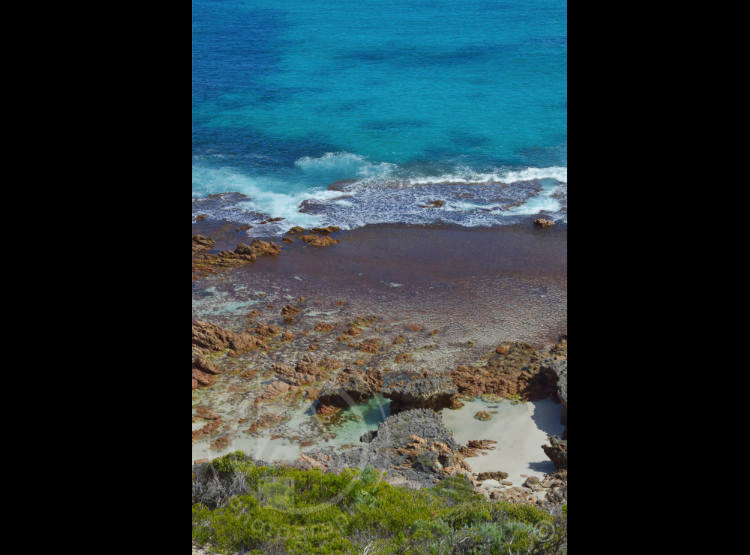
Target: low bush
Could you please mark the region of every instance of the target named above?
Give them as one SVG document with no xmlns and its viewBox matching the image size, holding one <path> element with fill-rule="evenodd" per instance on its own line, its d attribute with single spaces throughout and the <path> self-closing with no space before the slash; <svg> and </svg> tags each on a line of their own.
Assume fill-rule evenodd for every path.
<svg viewBox="0 0 750 555">
<path fill-rule="evenodd" d="M 254 465 L 239 451 L 205 464 L 193 477 L 192 535 L 197 544 L 207 544 L 224 553 L 411 553 L 415 554 L 484 553 L 551 553 L 559 551 L 564 542 L 567 510 L 557 518 L 533 506 L 489 501 L 473 492 L 471 485 L 463 475 L 446 478 L 432 488 L 416 490 L 388 485 L 376 469 L 348 469 L 339 474 L 291 468 Z"/>
</svg>

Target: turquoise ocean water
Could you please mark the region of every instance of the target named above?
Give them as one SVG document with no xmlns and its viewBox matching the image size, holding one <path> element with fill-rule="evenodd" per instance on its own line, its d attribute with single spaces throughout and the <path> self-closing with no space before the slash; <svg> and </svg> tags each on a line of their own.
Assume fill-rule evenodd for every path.
<svg viewBox="0 0 750 555">
<path fill-rule="evenodd" d="M 192 0 L 192 188 L 194 212 L 252 223 L 269 216 L 286 218 L 277 231 L 296 225 L 333 224 L 351 228 L 375 222 L 454 223 L 467 226 L 500 225 L 522 215 L 542 213 L 557 219 L 566 219 L 567 187 L 567 0 L 486 1 L 348 0 Z M 232 197 L 219 204 L 201 200 L 212 193 L 242 192 L 247 198 Z M 443 209 L 421 209 L 427 201 L 445 200 Z"/>
</svg>

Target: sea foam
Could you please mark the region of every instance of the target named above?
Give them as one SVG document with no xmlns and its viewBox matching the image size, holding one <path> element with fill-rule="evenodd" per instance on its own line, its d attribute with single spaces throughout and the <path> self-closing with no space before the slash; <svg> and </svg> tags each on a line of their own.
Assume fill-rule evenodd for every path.
<svg viewBox="0 0 750 555">
<path fill-rule="evenodd" d="M 347 230 L 375 223 L 452 224 L 468 227 L 504 225 L 525 216 L 540 214 L 558 221 L 566 221 L 567 168 L 560 166 L 540 168 L 492 168 L 481 171 L 459 165 L 447 172 L 417 171 L 386 162 L 374 162 L 363 156 L 346 152 L 329 152 L 319 157 L 304 157 L 297 159 L 291 172 L 283 176 L 248 175 L 237 169 L 226 167 L 207 167 L 193 161 L 193 182 L 194 212 L 206 213 L 212 218 L 236 221 L 254 225 L 265 219 L 281 217 L 284 221 L 254 228 L 248 231 L 249 235 L 280 235 L 292 226 L 308 227 L 333 224 Z M 223 203 L 203 203 L 197 200 L 213 194 L 230 191 L 240 192 L 247 197 Z M 432 207 L 430 202 L 443 200 L 442 208 Z M 334 190 L 328 190 L 328 184 L 339 182 Z"/>
</svg>

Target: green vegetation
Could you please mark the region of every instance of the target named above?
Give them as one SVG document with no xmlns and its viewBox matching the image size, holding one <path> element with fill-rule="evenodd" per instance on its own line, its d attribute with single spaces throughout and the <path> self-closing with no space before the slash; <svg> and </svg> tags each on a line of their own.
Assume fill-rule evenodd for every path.
<svg viewBox="0 0 750 555">
<path fill-rule="evenodd" d="M 247 460 L 242 452 L 236 452 L 215 460 L 193 478 L 192 539 L 200 544 L 210 543 L 212 547 L 226 553 L 402 553 L 425 554 L 470 553 L 558 553 L 566 535 L 566 522 L 532 506 L 489 501 L 474 493 L 471 484 L 462 476 L 446 478 L 432 488 L 416 490 L 388 485 L 377 470 L 367 468 L 361 471 L 348 469 L 340 474 L 280 467 L 258 466 Z"/>
</svg>

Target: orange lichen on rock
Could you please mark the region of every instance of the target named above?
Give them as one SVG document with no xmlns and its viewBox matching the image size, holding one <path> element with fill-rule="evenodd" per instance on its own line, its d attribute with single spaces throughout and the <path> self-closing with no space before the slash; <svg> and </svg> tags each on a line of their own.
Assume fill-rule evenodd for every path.
<svg viewBox="0 0 750 555">
<path fill-rule="evenodd" d="M 451 376 L 461 395 L 474 396 L 489 394 L 501 397 L 517 396 L 524 400 L 531 401 L 544 399 L 556 395 L 557 385 L 557 375 L 543 363 L 550 355 L 538 350 L 526 343 L 514 342 L 507 345 L 507 351 L 494 353 L 483 367 L 461 365 L 451 372 Z"/>
<path fill-rule="evenodd" d="M 371 353 L 374 354 L 378 353 L 382 344 L 380 340 L 376 339 L 368 339 L 361 342 L 358 347 L 361 352 Z"/>
<path fill-rule="evenodd" d="M 281 333 L 281 329 L 277 326 L 262 323 L 258 323 L 254 329 L 254 333 L 258 336 L 264 338 L 272 337 Z"/>
<path fill-rule="evenodd" d="M 216 380 L 216 375 L 222 373 L 217 365 L 205 355 L 229 350 L 230 355 L 261 348 L 266 350 L 267 346 L 263 340 L 248 334 L 241 334 L 235 333 L 208 322 L 194 321 L 192 325 L 192 389 L 213 385 Z"/>
<path fill-rule="evenodd" d="M 274 364 L 272 369 L 278 379 L 283 381 L 290 385 L 308 385 L 316 382 L 326 376 L 312 355 L 306 354 L 297 362 L 295 369 L 283 364 Z"/>
<path fill-rule="evenodd" d="M 534 220 L 534 225 L 538 226 L 539 227 L 546 228 L 550 227 L 554 225 L 554 221 L 548 219 L 542 218 L 537 218 L 539 219 Z"/>
<path fill-rule="evenodd" d="M 192 240 L 192 268 L 193 280 L 212 274 L 218 273 L 227 269 L 255 262 L 258 256 L 277 256 L 281 251 L 280 245 L 256 239 L 249 245 L 239 243 L 234 251 L 223 250 L 218 253 L 210 254 L 205 252 L 215 246 L 215 240 L 199 235 L 193 235 Z"/>
<path fill-rule="evenodd" d="M 315 247 L 325 247 L 340 243 L 339 241 L 330 237 L 326 235 L 317 235 L 309 234 L 307 235 L 301 235 L 299 238 L 304 241 L 309 245 Z"/>
</svg>

